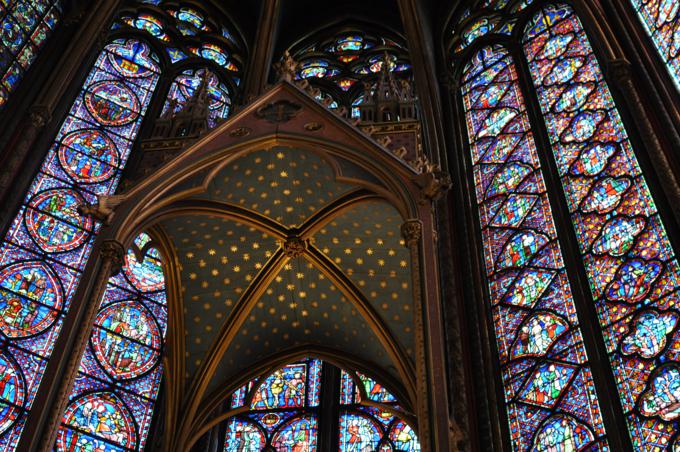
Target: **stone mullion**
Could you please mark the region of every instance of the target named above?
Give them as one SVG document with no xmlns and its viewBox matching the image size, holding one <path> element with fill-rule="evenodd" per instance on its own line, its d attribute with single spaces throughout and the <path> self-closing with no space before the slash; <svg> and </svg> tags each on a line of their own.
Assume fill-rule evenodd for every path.
<svg viewBox="0 0 680 452">
<path fill-rule="evenodd" d="M 255 41 L 249 59 L 248 69 L 245 75 L 245 85 L 242 102 L 245 104 L 257 96 L 263 93 L 266 85 L 272 64 L 273 55 L 280 15 L 281 0 L 265 0 L 262 5 Z"/>
<path fill-rule="evenodd" d="M 73 300 L 88 300 L 81 314 L 78 309 L 72 309 L 65 320 L 61 335 L 57 341 L 34 404 L 34 409 L 29 412 L 26 427 L 18 445 L 18 450 L 49 452 L 53 450 L 56 437 L 80 364 L 81 358 L 88 343 L 96 315 L 107 286 L 109 278 L 122 268 L 124 256 L 124 248 L 119 242 L 112 240 L 104 240 L 99 249 L 98 258 L 92 258 L 82 278 L 83 283 L 78 289 Z"/>
<path fill-rule="evenodd" d="M 69 90 L 73 81 L 78 80 L 82 73 L 82 63 L 90 60 L 92 49 L 102 47 L 108 34 L 108 23 L 122 0 L 103 0 L 92 4 L 80 28 L 71 39 L 61 58 L 35 100 L 27 115 L 9 138 L 3 153 L 6 157 L 0 169 L 0 201 L 6 206 L 1 213 L 3 218 L 7 218 L 13 202 L 7 202 L 9 197 L 16 194 L 15 186 L 19 175 L 25 172 L 25 163 L 30 152 L 43 133 Z"/>
</svg>

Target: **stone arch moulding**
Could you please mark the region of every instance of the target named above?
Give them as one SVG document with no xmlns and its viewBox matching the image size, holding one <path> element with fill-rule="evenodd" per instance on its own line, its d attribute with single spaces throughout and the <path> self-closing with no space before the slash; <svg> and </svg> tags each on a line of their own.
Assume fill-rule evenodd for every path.
<svg viewBox="0 0 680 452">
<path fill-rule="evenodd" d="M 185 382 L 183 331 L 168 332 L 168 354 L 165 358 L 168 401 L 167 426 L 175 435 L 167 444 L 177 450 L 185 448 L 203 428 L 209 403 L 203 401 L 217 394 L 210 385 L 221 359 L 259 297 L 278 273 L 293 257 L 302 255 L 336 286 L 374 333 L 396 371 L 406 402 L 416 411 L 423 450 L 448 450 L 448 414 L 445 371 L 441 365 L 432 366 L 432 361 L 443 362 L 443 329 L 441 322 L 432 200 L 439 189 L 437 170 L 428 164 L 416 169 L 379 144 L 370 137 L 290 83 L 284 81 L 276 85 L 172 160 L 155 169 L 149 176 L 122 194 L 98 199 L 97 205 L 85 207 L 84 211 L 104 224 L 98 240 L 114 240 L 128 246 L 139 231 L 155 228 L 161 230 L 160 221 L 179 215 L 209 215 L 243 223 L 269 235 L 281 244 L 267 263 L 240 297 L 225 321 L 189 386 Z M 411 293 L 414 353 L 410 356 L 352 280 L 312 244 L 311 236 L 339 215 L 360 204 L 378 201 L 395 210 L 402 224 L 403 243 L 410 254 Z M 205 197 L 217 175 L 235 161 L 258 151 L 268 151 L 277 148 L 299 150 L 316 156 L 330 167 L 336 182 L 352 184 L 354 188 L 321 208 L 299 225 L 287 225 L 256 214 L 252 209 Z M 175 276 L 175 290 L 169 291 L 170 329 L 182 327 L 181 314 L 183 310 L 177 254 L 166 261 L 166 272 Z M 304 351 L 329 358 L 348 369 L 367 367 L 354 358 L 342 363 L 339 351 L 308 348 Z M 173 246 L 166 237 L 162 248 L 169 252 Z M 287 358 L 296 353 L 289 349 Z"/>
</svg>

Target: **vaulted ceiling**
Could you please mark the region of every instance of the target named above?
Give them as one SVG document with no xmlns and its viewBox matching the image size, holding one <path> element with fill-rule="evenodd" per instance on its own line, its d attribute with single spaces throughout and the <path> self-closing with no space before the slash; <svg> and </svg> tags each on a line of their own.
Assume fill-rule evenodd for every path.
<svg viewBox="0 0 680 452">
<path fill-rule="evenodd" d="M 180 267 L 184 308 L 186 376 L 191 378 L 209 353 L 224 353 L 211 386 L 216 387 L 256 362 L 290 347 L 306 345 L 349 351 L 366 362 L 374 363 L 398 376 L 389 354 L 364 316 L 371 317 L 384 327 L 383 337 L 393 338 L 397 347 L 412 356 L 413 346 L 410 258 L 400 233 L 401 215 L 388 203 L 373 196 L 357 181 L 337 177 L 340 164 L 332 158 L 294 148 L 275 147 L 251 152 L 233 161 L 215 175 L 205 191 L 190 198 L 220 203 L 221 213 L 214 215 L 191 214 L 173 217 L 161 223 L 174 244 Z M 215 350 L 219 337 L 228 333 L 229 328 L 234 328 L 233 337 L 224 350 Z M 304 249 L 294 252 L 285 249 L 291 242 L 291 236 L 303 240 Z M 233 325 L 234 310 L 247 311 L 243 324 Z M 361 169 L 344 162 L 350 173 L 362 174 Z"/>
</svg>

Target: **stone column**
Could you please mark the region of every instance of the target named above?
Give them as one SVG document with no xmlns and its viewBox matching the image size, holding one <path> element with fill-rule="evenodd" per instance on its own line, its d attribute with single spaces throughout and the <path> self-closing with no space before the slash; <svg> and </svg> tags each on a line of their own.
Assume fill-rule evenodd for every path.
<svg viewBox="0 0 680 452">
<path fill-rule="evenodd" d="M 125 250 L 122 244 L 114 240 L 104 240 L 100 249 L 99 265 L 92 278 L 93 282 L 91 288 L 85 300 L 86 302 L 80 320 L 74 328 L 76 332 L 72 346 L 64 356 L 65 363 L 63 373 L 53 380 L 53 386 L 59 386 L 53 389 L 56 393 L 51 409 L 45 411 L 44 416 L 48 413 L 41 441 L 34 441 L 40 447 L 33 447 L 41 452 L 52 452 L 63 415 L 68 403 L 70 394 L 78 371 L 80 362 L 90 338 L 95 318 L 99 310 L 100 302 L 104 295 L 110 277 L 116 274 L 121 270 L 124 260 Z M 22 437 L 22 443 L 33 442 L 33 438 Z M 78 308 L 77 303 L 72 303 L 72 311 Z M 38 411 L 41 407 L 34 406 L 33 412 Z"/>
<path fill-rule="evenodd" d="M 279 20 L 279 16 L 281 0 L 265 0 L 262 5 L 262 8 L 258 23 L 256 38 L 248 68 L 243 95 L 243 103 L 247 103 L 254 98 L 260 95 L 264 91 L 271 68 L 277 28 Z"/>
</svg>

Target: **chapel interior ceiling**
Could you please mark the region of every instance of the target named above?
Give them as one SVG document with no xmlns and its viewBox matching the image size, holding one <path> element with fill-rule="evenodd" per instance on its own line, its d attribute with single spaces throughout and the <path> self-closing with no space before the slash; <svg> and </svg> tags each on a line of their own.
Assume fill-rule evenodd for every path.
<svg viewBox="0 0 680 452">
<path fill-rule="evenodd" d="M 184 311 L 186 377 L 191 379 L 227 328 L 234 311 L 246 309 L 248 314 L 225 349 L 209 391 L 266 358 L 291 348 L 305 346 L 345 352 L 390 373 L 396 380 L 400 377 L 389 352 L 366 320 L 366 312 L 356 305 L 361 302 L 384 327 L 399 349 L 413 359 L 413 315 L 409 253 L 401 237 L 400 228 L 403 221 L 398 210 L 365 189 L 376 181 L 367 171 L 348 161 L 294 148 L 276 147 L 248 153 L 232 161 L 216 174 L 203 192 L 192 195 L 189 202 L 218 202 L 223 212 L 212 215 L 186 214 L 167 219 L 160 224 L 172 241 L 179 263 Z M 285 258 L 286 238 L 292 235 L 307 239 L 307 250 Z M 246 300 L 254 293 L 258 293 L 249 305 Z M 271 278 L 262 278 L 272 268 Z"/>
</svg>

